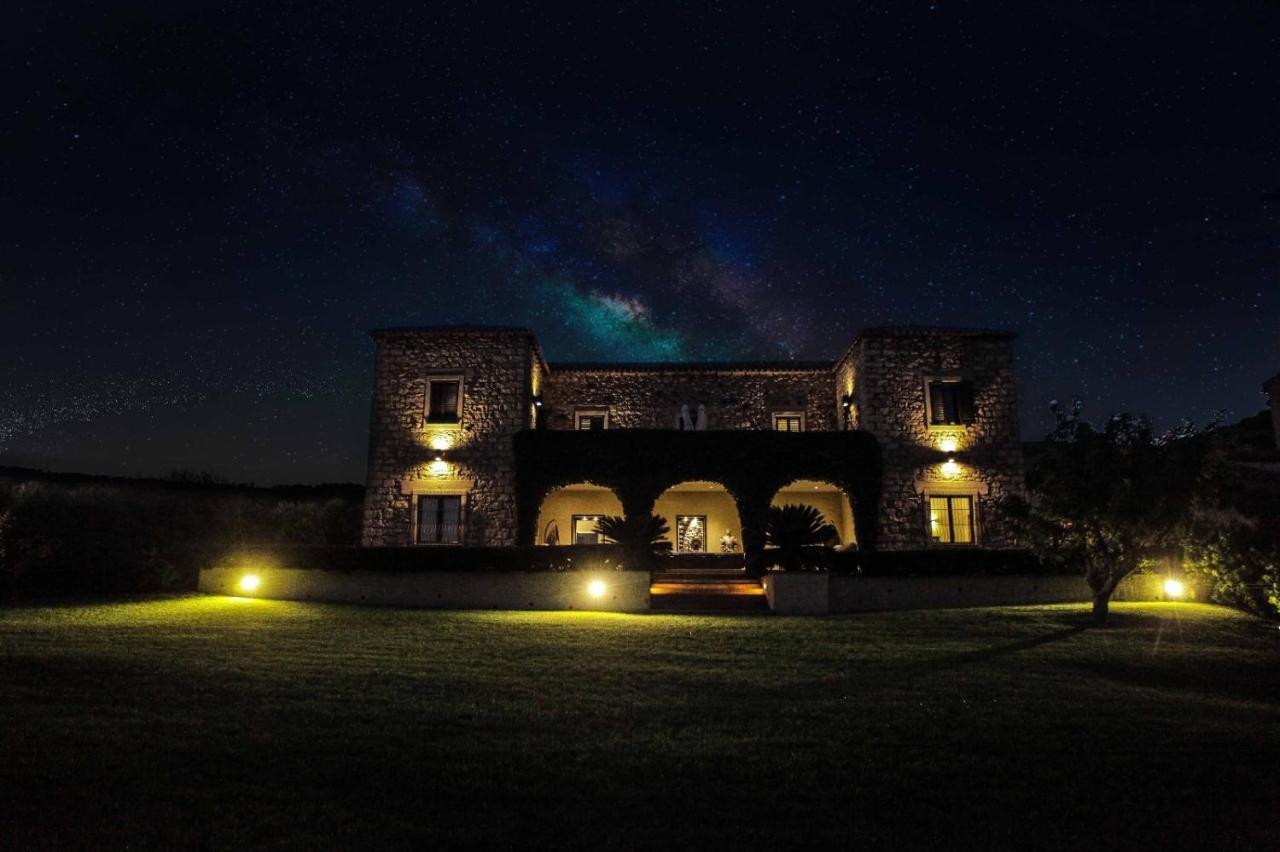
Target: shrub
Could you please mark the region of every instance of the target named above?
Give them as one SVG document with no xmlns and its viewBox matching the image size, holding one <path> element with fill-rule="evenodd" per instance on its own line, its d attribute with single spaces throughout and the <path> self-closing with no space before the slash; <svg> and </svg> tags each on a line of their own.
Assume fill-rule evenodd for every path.
<svg viewBox="0 0 1280 852">
<path fill-rule="evenodd" d="M 815 545 L 827 545 L 839 538 L 834 526 L 826 522 L 819 510 L 812 506 L 788 504 L 780 507 L 770 507 L 766 532 L 766 543 L 776 548 L 774 556 L 775 564 L 785 570 L 797 570 L 804 567 L 820 568 L 821 561 L 806 557 L 806 549 Z"/>
<path fill-rule="evenodd" d="M 623 517 L 613 516 L 602 517 L 597 523 L 595 530 L 602 536 L 615 542 L 620 548 L 627 565 L 643 570 L 652 566 L 655 554 L 662 550 L 670 549 L 670 543 L 664 539 L 671 532 L 667 521 L 662 517 L 650 514 Z"/>
</svg>

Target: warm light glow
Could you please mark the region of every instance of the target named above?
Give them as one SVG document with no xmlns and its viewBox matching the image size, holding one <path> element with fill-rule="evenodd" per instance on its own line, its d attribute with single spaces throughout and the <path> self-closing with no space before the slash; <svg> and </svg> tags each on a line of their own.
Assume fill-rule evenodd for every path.
<svg viewBox="0 0 1280 852">
<path fill-rule="evenodd" d="M 453 437 L 451 433 L 445 432 L 441 432 L 433 435 L 430 439 L 430 447 L 434 450 L 439 451 L 443 451 L 451 449 L 453 445 Z"/>
<path fill-rule="evenodd" d="M 588 585 L 587 590 L 590 596 L 598 599 L 603 598 L 607 590 L 606 584 L 600 580 L 593 580 Z"/>
<path fill-rule="evenodd" d="M 960 467 L 954 458 L 948 458 L 942 466 L 942 472 L 948 476 L 953 476 L 959 473 Z"/>
<path fill-rule="evenodd" d="M 1165 580 L 1163 587 L 1166 596 L 1175 598 L 1183 596 L 1185 589 L 1184 584 L 1180 581 L 1174 578 L 1170 578 Z"/>
<path fill-rule="evenodd" d="M 958 448 L 958 440 L 954 437 L 943 437 L 938 442 L 938 448 L 945 453 L 954 453 Z"/>
<path fill-rule="evenodd" d="M 255 574 L 247 574 L 242 577 L 239 582 L 239 587 L 241 591 L 248 592 L 256 591 L 260 585 L 260 577 Z"/>
<path fill-rule="evenodd" d="M 438 457 L 429 463 L 428 468 L 431 475 L 436 476 L 443 476 L 448 473 L 449 469 L 448 463 L 442 459 Z"/>
</svg>

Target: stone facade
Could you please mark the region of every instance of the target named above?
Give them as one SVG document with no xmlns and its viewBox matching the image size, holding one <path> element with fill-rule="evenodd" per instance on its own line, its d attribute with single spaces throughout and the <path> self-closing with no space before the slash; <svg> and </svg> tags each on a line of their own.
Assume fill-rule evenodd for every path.
<svg viewBox="0 0 1280 852">
<path fill-rule="evenodd" d="M 883 466 L 876 530 L 880 549 L 922 549 L 930 545 L 926 498 L 930 495 L 969 495 L 975 500 L 978 546 L 1004 549 L 1017 546 L 994 505 L 999 498 L 1022 488 L 1023 469 L 1016 417 L 1011 336 L 1002 332 L 906 328 L 868 329 L 836 361 L 816 363 L 658 364 L 546 364 L 532 333 L 521 329 L 450 327 L 375 331 L 377 358 L 363 539 L 365 546 L 400 546 L 415 542 L 415 504 L 425 495 L 461 495 L 465 520 L 460 542 L 469 545 L 513 545 L 517 539 L 514 435 L 526 429 L 573 430 L 579 414 L 607 416 L 607 429 L 674 430 L 683 406 L 694 421 L 701 405 L 707 430 L 773 430 L 775 415 L 802 415 L 804 431 L 863 430 L 880 444 Z M 935 427 L 928 424 L 925 381 L 943 377 L 972 383 L 973 421 L 963 426 Z M 462 381 L 461 417 L 456 424 L 427 423 L 428 385 L 432 378 Z"/>
<path fill-rule="evenodd" d="M 807 430 L 828 431 L 837 427 L 830 399 L 831 365 L 744 367 L 740 365 L 554 365 L 544 393 L 544 426 L 556 429 L 574 429 L 577 411 L 608 409 L 610 428 L 643 429 L 673 429 L 682 406 L 687 406 L 693 418 L 699 405 L 704 406 L 707 430 L 772 429 L 772 413 L 804 412 Z"/>
<path fill-rule="evenodd" d="M 863 331 L 853 351 L 857 427 L 874 435 L 881 446 L 884 462 L 879 519 L 879 548 L 889 550 L 920 549 L 928 546 L 928 524 L 923 497 L 929 494 L 968 494 L 976 498 L 979 543 L 993 549 L 1015 547 L 1012 534 L 994 507 L 1000 498 L 1024 489 L 1023 460 L 1019 436 L 1010 334 L 981 331 L 889 328 Z M 929 426 L 924 385 L 929 378 L 958 377 L 972 382 L 974 421 L 966 426 Z"/>
<path fill-rule="evenodd" d="M 541 368 L 541 357 L 531 333 L 519 329 L 447 328 L 422 330 L 390 330 L 374 332 L 377 351 L 367 487 L 362 538 L 364 546 L 404 546 L 413 542 L 415 497 L 431 494 L 458 494 L 464 497 L 463 543 L 473 545 L 514 545 L 515 539 L 514 456 L 512 435 L 532 425 L 534 364 Z M 427 423 L 427 384 L 431 377 L 462 379 L 462 410 L 458 423 Z"/>
</svg>

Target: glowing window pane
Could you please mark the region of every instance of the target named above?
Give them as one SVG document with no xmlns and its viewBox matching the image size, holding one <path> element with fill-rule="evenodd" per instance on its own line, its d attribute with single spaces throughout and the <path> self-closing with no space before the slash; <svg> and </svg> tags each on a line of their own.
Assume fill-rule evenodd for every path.
<svg viewBox="0 0 1280 852">
<path fill-rule="evenodd" d="M 929 510 L 930 532 L 931 537 L 935 542 L 948 543 L 952 541 L 950 518 L 947 497 L 930 497 L 929 502 Z"/>
<path fill-rule="evenodd" d="M 953 542 L 967 544 L 973 542 L 972 531 L 971 497 L 952 497 L 950 501 L 953 526 Z"/>
<path fill-rule="evenodd" d="M 574 515 L 573 520 L 573 540 L 575 544 L 595 544 L 600 543 L 601 537 L 596 531 L 596 525 L 601 516 L 593 515 Z"/>
</svg>

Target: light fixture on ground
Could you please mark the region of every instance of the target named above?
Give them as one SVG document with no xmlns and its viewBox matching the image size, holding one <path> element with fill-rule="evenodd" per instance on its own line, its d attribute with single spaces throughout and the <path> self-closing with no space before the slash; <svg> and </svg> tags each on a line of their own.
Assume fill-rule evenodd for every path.
<svg viewBox="0 0 1280 852">
<path fill-rule="evenodd" d="M 255 574 L 247 574 L 242 576 L 239 582 L 239 589 L 244 592 L 254 592 L 260 587 L 260 577 Z"/>
<path fill-rule="evenodd" d="M 591 580 L 587 587 L 588 594 L 592 597 L 598 599 L 603 598 L 607 590 L 606 584 L 601 580 Z"/>
<path fill-rule="evenodd" d="M 1180 580 L 1173 578 L 1167 578 L 1163 585 L 1163 589 L 1166 596 L 1172 598 L 1179 598 L 1183 596 L 1185 591 L 1185 586 Z"/>
</svg>

